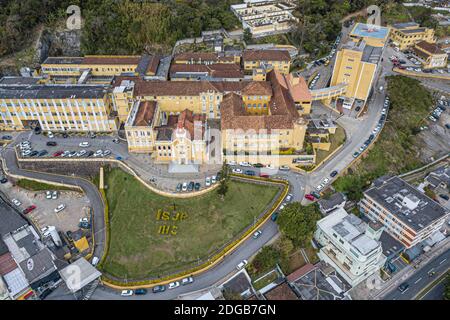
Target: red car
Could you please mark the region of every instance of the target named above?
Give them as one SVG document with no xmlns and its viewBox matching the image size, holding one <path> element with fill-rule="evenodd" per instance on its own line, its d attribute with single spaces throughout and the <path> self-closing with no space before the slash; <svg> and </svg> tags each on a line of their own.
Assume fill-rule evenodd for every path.
<svg viewBox="0 0 450 320">
<path fill-rule="evenodd" d="M 271 177 L 267 174 L 260 174 L 259 176 L 263 178 L 268 178 Z"/>
<path fill-rule="evenodd" d="M 58 157 L 64 152 L 62 151 L 58 151 L 54 153 L 53 156 L 54 157 Z"/>
<path fill-rule="evenodd" d="M 36 209 L 36 206 L 34 205 L 32 205 L 23 210 L 23 214 L 27 214 Z"/>
<path fill-rule="evenodd" d="M 314 201 L 315 200 L 314 196 L 311 195 L 311 194 L 307 194 L 306 193 L 305 198 L 311 201 Z"/>
</svg>

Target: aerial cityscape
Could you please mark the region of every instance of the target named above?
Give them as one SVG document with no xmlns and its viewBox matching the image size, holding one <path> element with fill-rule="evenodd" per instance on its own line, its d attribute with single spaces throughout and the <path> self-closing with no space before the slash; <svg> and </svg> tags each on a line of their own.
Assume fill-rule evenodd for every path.
<svg viewBox="0 0 450 320">
<path fill-rule="evenodd" d="M 450 2 L 445 0 L 396 1 L 392 0 L 241 0 L 83 1 L 55 0 L 42 2 L 4 0 L 0 5 L 0 300 L 169 300 L 184 305 L 170 314 L 204 316 L 221 310 L 188 308 L 188 300 L 219 300 L 228 314 L 276 314 L 274 300 L 408 300 L 450 300 Z M 242 308 L 259 300 L 256 310 L 234 308 L 225 301 L 240 301 Z"/>
</svg>

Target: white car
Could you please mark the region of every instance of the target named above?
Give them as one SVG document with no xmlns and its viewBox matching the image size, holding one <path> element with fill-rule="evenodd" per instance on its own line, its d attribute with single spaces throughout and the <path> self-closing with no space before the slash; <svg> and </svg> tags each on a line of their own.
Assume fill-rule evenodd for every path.
<svg viewBox="0 0 450 320">
<path fill-rule="evenodd" d="M 432 121 L 435 122 L 438 120 L 432 116 L 427 117 Z"/>
<path fill-rule="evenodd" d="M 191 276 L 184 278 L 181 280 L 181 284 L 183 285 L 187 285 L 193 283 L 194 281 L 193 277 Z"/>
<path fill-rule="evenodd" d="M 132 296 L 134 292 L 132 291 L 134 290 L 122 290 L 121 292 L 121 296 L 126 297 Z"/>
<path fill-rule="evenodd" d="M 180 286 L 180 283 L 178 281 L 174 281 L 176 282 L 169 283 L 169 285 L 168 289 L 174 289 Z"/>
<path fill-rule="evenodd" d="M 217 178 L 215 175 L 211 177 L 211 183 L 214 184 L 217 182 Z"/>
<path fill-rule="evenodd" d="M 82 150 L 76 153 L 77 158 L 78 157 L 81 157 L 87 153 L 87 151 L 86 150 Z"/>
<path fill-rule="evenodd" d="M 111 154 L 111 151 L 110 150 L 106 150 L 103 152 L 103 156 L 105 157 Z"/>
<path fill-rule="evenodd" d="M 324 185 L 328 183 L 329 181 L 329 179 L 328 178 L 324 178 L 322 182 L 323 185 L 324 183 Z"/>
<path fill-rule="evenodd" d="M 244 268 L 248 263 L 248 262 L 247 260 L 243 260 L 243 261 L 239 263 L 236 267 L 237 270 L 240 270 Z"/>
<path fill-rule="evenodd" d="M 205 184 L 207 187 L 211 185 L 211 178 L 210 177 L 206 177 L 205 182 Z"/>
<path fill-rule="evenodd" d="M 289 171 L 290 169 L 290 167 L 286 165 L 283 165 L 279 167 L 280 170 L 285 171 Z"/>
<path fill-rule="evenodd" d="M 51 197 L 52 200 L 56 200 L 58 197 L 58 191 L 53 191 Z"/>
<path fill-rule="evenodd" d="M 323 189 L 324 186 L 321 184 L 317 186 L 316 189 L 317 190 L 319 191 Z"/>
<path fill-rule="evenodd" d="M 238 174 L 242 174 L 242 170 L 240 168 L 236 168 L 232 170 L 232 173 Z"/>
<path fill-rule="evenodd" d="M 285 208 L 286 204 L 287 203 L 283 203 L 279 208 L 279 210 L 283 210 Z"/>
<path fill-rule="evenodd" d="M 95 256 L 94 256 L 91 263 L 94 267 L 95 266 L 98 264 L 99 260 L 99 258 Z"/>
<path fill-rule="evenodd" d="M 248 162 L 239 162 L 239 165 L 245 167 L 249 167 L 252 165 Z"/>
<path fill-rule="evenodd" d="M 261 230 L 257 230 L 253 235 L 253 238 L 256 239 L 262 234 L 262 231 Z"/>
<path fill-rule="evenodd" d="M 267 170 L 268 169 L 272 169 L 272 170 L 276 169 L 274 165 L 270 164 L 266 165 Z"/>
<path fill-rule="evenodd" d="M 236 166 L 237 164 L 237 162 L 235 161 L 230 161 L 226 163 L 230 166 Z"/>
<path fill-rule="evenodd" d="M 101 149 L 97 150 L 94 154 L 93 157 L 99 157 L 103 156 L 103 151 Z"/>
<path fill-rule="evenodd" d="M 11 201 L 15 206 L 19 207 L 21 204 L 21 202 L 20 201 L 16 199 L 12 199 L 12 201 Z"/>
<path fill-rule="evenodd" d="M 27 155 L 31 154 L 31 150 L 26 150 L 22 152 L 22 156 L 29 156 Z"/>
<path fill-rule="evenodd" d="M 81 147 L 89 147 L 90 146 L 89 142 L 88 142 L 84 141 L 86 142 L 82 142 L 78 145 Z"/>
<path fill-rule="evenodd" d="M 70 153 L 71 155 L 71 151 L 66 150 L 66 151 L 63 152 L 63 154 L 61 154 L 61 157 L 67 157 Z"/>
<path fill-rule="evenodd" d="M 66 208 L 66 205 L 65 204 L 61 204 L 56 208 L 54 210 L 55 213 L 59 213 L 60 212 Z"/>
<path fill-rule="evenodd" d="M 50 191 L 46 191 L 46 199 L 52 199 L 52 192 Z"/>
<path fill-rule="evenodd" d="M 47 135 L 48 137 L 49 138 L 51 139 L 54 138 L 54 134 L 50 131 L 49 130 Z"/>
<path fill-rule="evenodd" d="M 187 191 L 188 185 L 187 181 L 186 183 L 185 181 L 182 185 L 182 191 L 185 191 L 183 192 Z"/>
<path fill-rule="evenodd" d="M 292 194 L 288 194 L 285 199 L 287 202 L 291 202 L 293 198 L 293 195 Z"/>
</svg>

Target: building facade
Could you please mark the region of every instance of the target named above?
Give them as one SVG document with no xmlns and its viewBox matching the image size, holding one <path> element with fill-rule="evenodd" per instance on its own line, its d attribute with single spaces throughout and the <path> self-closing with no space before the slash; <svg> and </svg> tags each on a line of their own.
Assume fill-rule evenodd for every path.
<svg viewBox="0 0 450 320">
<path fill-rule="evenodd" d="M 0 130 L 23 130 L 38 126 L 44 130 L 57 131 L 111 132 L 117 130 L 117 122 L 112 112 L 107 88 L 103 86 L 83 85 L 0 85 Z"/>
<path fill-rule="evenodd" d="M 434 29 L 424 27 L 420 27 L 418 23 L 412 22 L 404 23 L 393 24 L 390 29 L 390 38 L 394 45 L 398 46 L 399 50 L 405 50 L 413 46 L 417 43 L 421 41 L 425 41 L 431 43 L 435 43 L 436 39 L 434 33 Z"/>
<path fill-rule="evenodd" d="M 435 44 L 424 41 L 419 41 L 421 42 L 416 43 L 413 48 L 413 53 L 421 59 L 423 69 L 443 68 L 447 68 L 448 58 L 448 54 Z"/>
<path fill-rule="evenodd" d="M 252 74 L 255 69 L 263 68 L 267 72 L 272 70 L 276 70 L 285 75 L 289 74 L 291 57 L 287 50 L 244 50 L 242 60 L 243 58 L 244 71 L 248 74 Z"/>
<path fill-rule="evenodd" d="M 424 240 L 432 234 L 440 229 L 447 219 L 449 218 L 450 212 L 433 200 L 403 180 L 397 177 L 393 177 L 385 181 L 380 183 L 372 187 L 364 192 L 364 196 L 360 203 L 360 211 L 373 221 L 377 221 L 384 225 L 387 232 L 393 237 L 402 243 L 406 248 L 410 248 Z"/>
<path fill-rule="evenodd" d="M 342 208 L 338 208 L 330 214 L 317 222 L 317 228 L 314 235 L 315 240 L 322 246 L 318 254 L 319 258 L 334 267 L 339 274 L 353 287 L 365 280 L 374 273 L 378 272 L 385 262 L 386 258 L 383 254 L 382 246 L 379 240 L 383 230 L 373 230 L 371 227 L 356 216 L 350 215 Z"/>
</svg>

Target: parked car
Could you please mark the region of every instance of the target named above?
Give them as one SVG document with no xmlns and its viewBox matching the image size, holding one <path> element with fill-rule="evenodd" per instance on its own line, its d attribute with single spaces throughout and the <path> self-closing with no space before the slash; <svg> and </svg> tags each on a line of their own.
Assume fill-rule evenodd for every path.
<svg viewBox="0 0 450 320">
<path fill-rule="evenodd" d="M 57 142 L 53 141 L 49 141 L 45 144 L 48 146 L 57 146 Z"/>
<path fill-rule="evenodd" d="M 0 182 L 1 184 L 5 184 L 8 180 L 5 176 L 0 176 Z"/>
<path fill-rule="evenodd" d="M 252 165 L 248 162 L 239 162 L 239 165 L 245 167 L 249 167 Z"/>
<path fill-rule="evenodd" d="M 51 197 L 52 200 L 56 200 L 58 197 L 58 190 L 57 192 L 56 190 L 52 192 Z"/>
<path fill-rule="evenodd" d="M 95 266 L 98 264 L 99 260 L 99 258 L 95 256 L 94 256 L 91 263 L 94 267 Z"/>
<path fill-rule="evenodd" d="M 274 212 L 271 216 L 271 220 L 274 221 L 276 221 L 278 217 L 279 213 L 280 212 Z"/>
<path fill-rule="evenodd" d="M 443 199 L 448 201 L 449 200 L 449 196 L 445 194 L 439 194 L 439 198 L 440 197 Z"/>
<path fill-rule="evenodd" d="M 76 156 L 79 157 L 85 156 L 84 155 L 88 152 L 85 150 L 79 150 L 81 151 L 77 152 Z"/>
<path fill-rule="evenodd" d="M 94 153 L 94 151 L 90 150 L 89 150 L 86 155 L 86 157 L 89 157 L 93 155 Z"/>
<path fill-rule="evenodd" d="M 2 140 L 12 140 L 12 136 L 8 135 L 4 135 L 3 137 L 2 135 Z"/>
<path fill-rule="evenodd" d="M 330 173 L 330 177 L 334 177 L 339 173 L 337 172 L 339 171 L 335 170 Z"/>
<path fill-rule="evenodd" d="M 21 204 L 21 202 L 20 201 L 16 199 L 12 199 L 11 201 L 15 206 L 19 207 Z"/>
<path fill-rule="evenodd" d="M 169 285 L 168 289 L 174 289 L 180 286 L 180 283 L 177 281 L 169 283 Z"/>
<path fill-rule="evenodd" d="M 211 178 L 211 183 L 214 184 L 217 182 L 217 178 L 214 174 Z"/>
<path fill-rule="evenodd" d="M 154 287 L 153 286 L 152 291 L 154 293 L 158 293 L 163 292 L 167 289 L 166 288 L 164 285 L 158 285 Z"/>
<path fill-rule="evenodd" d="M 66 208 L 66 205 L 65 204 L 61 204 L 56 208 L 54 210 L 55 213 L 59 213 L 60 212 Z"/>
<path fill-rule="evenodd" d="M 230 161 L 226 163 L 230 166 L 236 166 L 237 164 L 237 162 L 235 161 Z"/>
<path fill-rule="evenodd" d="M 210 177 L 206 177 L 205 182 L 206 187 L 209 187 L 211 184 L 211 178 Z"/>
<path fill-rule="evenodd" d="M 259 177 L 266 178 L 266 179 L 270 177 L 268 174 L 261 173 L 260 172 Z"/>
<path fill-rule="evenodd" d="M 46 191 L 46 199 L 51 199 L 52 198 L 52 194 L 51 191 Z"/>
<path fill-rule="evenodd" d="M 357 158 L 359 156 L 359 152 L 354 152 L 353 157 L 353 158 Z"/>
<path fill-rule="evenodd" d="M 244 260 L 240 262 L 236 267 L 237 270 L 242 270 L 248 263 L 248 261 L 246 260 Z"/>
<path fill-rule="evenodd" d="M 285 199 L 285 201 L 290 202 L 292 201 L 293 197 L 293 195 L 292 194 L 288 194 Z"/>
<path fill-rule="evenodd" d="M 242 172 L 242 169 L 238 168 L 236 168 L 232 170 L 232 173 L 238 174 L 242 174 L 243 170 Z"/>
<path fill-rule="evenodd" d="M 325 187 L 324 186 L 323 184 L 318 184 L 320 185 L 316 186 L 316 190 L 320 191 L 321 190 Z"/>
<path fill-rule="evenodd" d="M 39 152 L 38 155 L 40 157 L 42 157 L 48 154 L 48 151 L 47 150 L 43 150 Z"/>
<path fill-rule="evenodd" d="M 39 153 L 39 152 L 35 150 L 36 151 L 32 151 L 29 155 L 30 157 L 34 157 L 38 155 Z"/>
<path fill-rule="evenodd" d="M 280 170 L 285 171 L 289 171 L 290 169 L 290 167 L 286 165 L 283 165 L 279 167 Z"/>
<path fill-rule="evenodd" d="M 187 191 L 188 187 L 188 183 L 186 182 L 185 181 L 182 185 L 182 191 L 185 192 Z"/>
<path fill-rule="evenodd" d="M 312 191 L 311 194 L 313 196 L 317 199 L 320 199 L 321 198 L 320 194 L 314 191 Z"/>
<path fill-rule="evenodd" d="M 120 142 L 121 141 L 117 138 L 116 138 L 112 140 L 113 142 L 114 143 L 119 144 Z"/>
<path fill-rule="evenodd" d="M 84 142 L 82 142 L 78 145 L 81 147 L 89 147 L 90 145 L 90 143 L 86 141 Z"/>
<path fill-rule="evenodd" d="M 182 190 L 182 183 L 178 183 L 176 187 L 176 192 L 181 192 Z"/>
<path fill-rule="evenodd" d="M 261 168 L 265 166 L 264 165 L 260 163 L 255 163 L 257 164 L 253 164 L 253 167 L 257 168 Z"/>
<path fill-rule="evenodd" d="M 121 296 L 125 297 L 132 296 L 133 294 L 133 290 L 122 290 L 121 292 Z"/>
<path fill-rule="evenodd" d="M 147 294 L 148 290 L 144 288 L 138 288 L 140 289 L 136 289 L 135 292 L 136 295 L 143 295 Z"/>
<path fill-rule="evenodd" d="M 193 277 L 191 276 L 184 278 L 181 280 L 181 284 L 183 285 L 187 285 L 193 283 L 194 281 Z"/>
<path fill-rule="evenodd" d="M 34 205 L 32 205 L 23 210 L 23 214 L 27 214 L 31 212 L 36 209 L 36 206 Z"/>
<path fill-rule="evenodd" d="M 256 239 L 262 234 L 262 231 L 261 230 L 257 230 L 253 235 L 253 238 Z"/>
<path fill-rule="evenodd" d="M 109 150 L 105 150 L 103 153 L 103 157 L 105 157 L 111 154 L 111 151 Z"/>
<path fill-rule="evenodd" d="M 201 186 L 201 184 L 197 182 L 196 184 L 195 182 L 194 189 L 197 191 L 199 191 Z"/>
<path fill-rule="evenodd" d="M 52 139 L 53 137 L 54 139 L 54 134 L 50 131 L 49 130 L 47 134 L 48 138 Z"/>
<path fill-rule="evenodd" d="M 195 183 L 191 181 L 188 185 L 188 190 L 189 192 L 193 191 L 195 184 Z"/>
<path fill-rule="evenodd" d="M 329 182 L 329 178 L 324 178 L 322 182 L 323 185 L 325 185 Z"/>
<path fill-rule="evenodd" d="M 306 193 L 305 198 L 311 201 L 315 201 L 315 199 L 311 194 L 307 194 Z"/>
<path fill-rule="evenodd" d="M 255 171 L 249 170 L 247 170 L 243 173 L 246 175 L 251 176 L 255 176 Z"/>
</svg>

